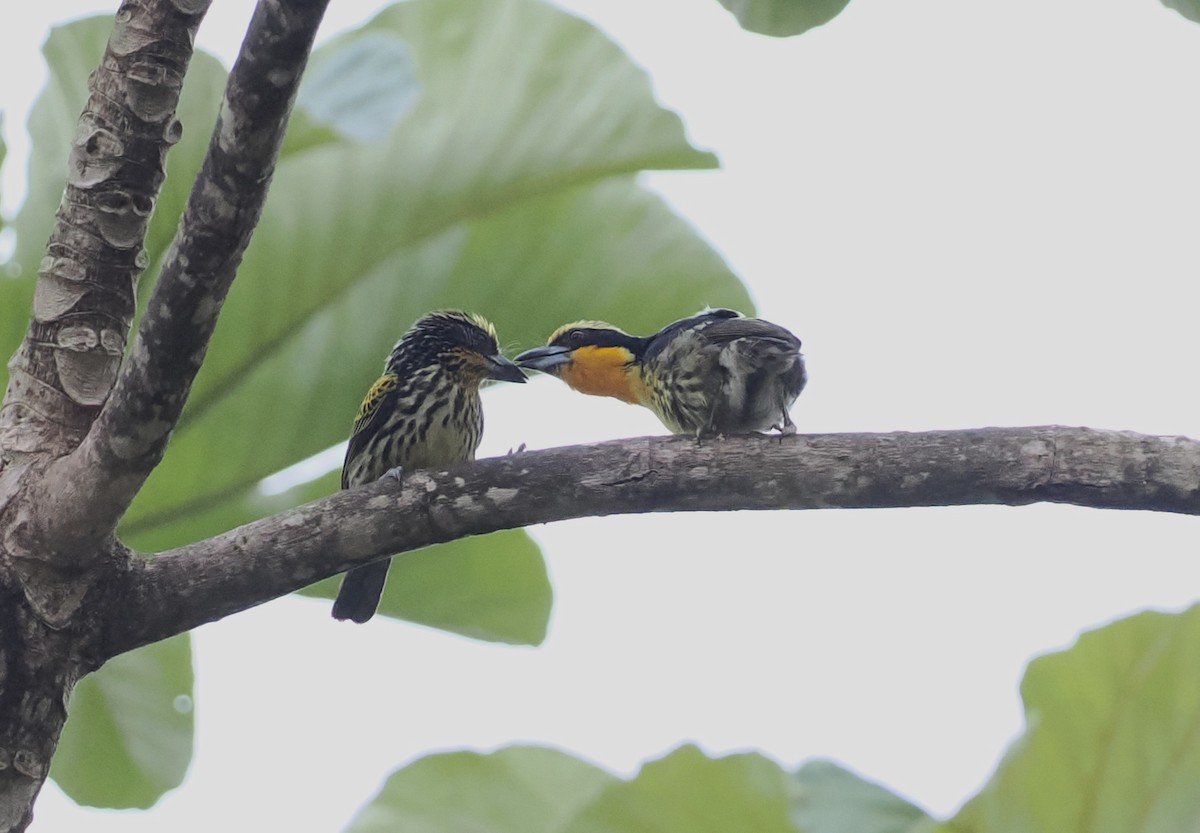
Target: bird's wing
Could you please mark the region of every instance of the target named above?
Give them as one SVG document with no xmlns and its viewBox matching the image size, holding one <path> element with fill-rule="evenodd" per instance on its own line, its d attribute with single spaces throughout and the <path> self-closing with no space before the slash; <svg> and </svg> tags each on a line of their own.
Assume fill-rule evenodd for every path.
<svg viewBox="0 0 1200 833">
<path fill-rule="evenodd" d="M 702 327 L 708 329 L 716 323 L 728 320 L 741 320 L 741 313 L 731 309 L 719 308 L 706 310 L 693 316 L 676 321 L 666 326 L 652 337 L 643 357 L 643 361 L 649 361 L 655 358 L 680 333 L 691 330 L 696 330 Z"/>
<path fill-rule="evenodd" d="M 373 384 L 361 403 L 358 415 L 355 420 L 345 459 L 346 463 L 356 457 L 371 434 L 368 430 L 388 409 L 381 407 L 385 401 L 399 386 L 399 379 L 396 374 L 386 373 Z M 342 489 L 348 488 L 347 477 L 347 467 L 344 462 L 342 476 Z"/>
<path fill-rule="evenodd" d="M 800 350 L 801 340 L 788 330 L 782 327 L 760 319 L 739 317 L 713 321 L 699 330 L 700 337 L 711 344 L 720 345 L 744 338 L 776 342 L 782 349 L 793 350 Z"/>
</svg>

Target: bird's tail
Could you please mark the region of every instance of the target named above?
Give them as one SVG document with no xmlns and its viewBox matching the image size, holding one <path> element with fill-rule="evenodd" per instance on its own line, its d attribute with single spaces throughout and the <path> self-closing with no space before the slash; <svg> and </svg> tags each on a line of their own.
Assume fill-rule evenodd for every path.
<svg viewBox="0 0 1200 833">
<path fill-rule="evenodd" d="M 344 576 L 332 609 L 332 614 L 335 619 L 366 623 L 374 614 L 378 606 L 391 562 L 390 558 L 350 570 Z"/>
</svg>

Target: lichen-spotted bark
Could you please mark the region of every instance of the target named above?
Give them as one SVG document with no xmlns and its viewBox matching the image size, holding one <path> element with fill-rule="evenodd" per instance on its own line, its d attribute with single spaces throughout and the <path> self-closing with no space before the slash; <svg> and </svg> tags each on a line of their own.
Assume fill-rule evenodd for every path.
<svg viewBox="0 0 1200 833">
<path fill-rule="evenodd" d="M 205 2 L 183 8 L 171 3 L 126 1 L 119 8 L 104 57 L 91 79 L 89 98 L 79 119 L 69 155 L 64 193 L 39 271 L 31 324 L 27 337 L 10 362 L 10 384 L 0 416 L 0 433 L 16 438 L 25 450 L 44 450 L 56 455 L 70 449 L 91 423 L 115 381 L 134 312 L 136 280 L 147 264 L 143 244 L 148 221 L 165 175 L 165 155 L 182 133 L 174 112 Z"/>
<path fill-rule="evenodd" d="M 467 536 L 565 519 L 645 512 L 899 507 L 999 504 L 1016 506 L 1045 501 L 1103 508 L 1148 510 L 1200 515 L 1200 442 L 1182 437 L 1157 437 L 1124 432 L 1047 426 L 910 433 L 727 437 L 698 442 L 688 437 L 647 437 L 526 453 L 463 464 L 447 472 L 413 472 L 398 486 L 392 478 L 337 494 L 146 561 L 132 559 L 121 596 L 131 615 L 114 623 L 102 652 L 119 653 L 220 618 L 373 559 Z"/>
<path fill-rule="evenodd" d="M 30 821 L 33 802 L 49 770 L 51 758 L 66 718 L 67 698 L 78 678 L 95 667 L 80 655 L 77 634 L 55 631 L 33 616 L 28 606 L 10 596 L 0 600 L 0 716 L 0 808 L 0 831 L 22 830 Z"/>
<path fill-rule="evenodd" d="M 145 1 L 121 4 L 102 62 L 91 78 L 89 95 L 72 141 L 63 196 L 39 271 L 30 324 L 25 340 L 9 362 L 9 383 L 0 412 L 0 655 L 0 832 L 26 828 L 66 717 L 66 702 L 77 678 L 97 666 L 98 616 L 56 617 L 52 611 L 76 610 L 91 581 L 84 577 L 108 566 L 104 535 L 93 535 L 89 545 L 69 550 L 48 550 L 39 543 L 36 530 L 54 522 L 56 502 L 36 497 L 48 462 L 71 452 L 90 428 L 114 383 L 134 313 L 136 280 L 146 264 L 143 243 L 150 214 L 165 175 L 164 156 L 181 134 L 175 110 L 196 31 L 208 2 L 178 3 Z M 54 489 L 59 501 L 81 497 Z"/>
<path fill-rule="evenodd" d="M 53 463 L 46 481 L 91 497 L 86 501 L 68 503 L 66 510 L 82 522 L 41 530 L 65 550 L 73 548 L 72 530 L 111 531 L 161 457 L 204 357 L 225 298 L 263 208 L 298 87 L 327 0 L 260 0 L 236 63 L 232 69 L 207 154 L 125 364 L 109 398 L 75 454 Z"/>
<path fill-rule="evenodd" d="M 122 601 L 132 556 L 112 537 L 117 521 L 159 459 L 201 362 L 223 300 L 260 213 L 300 79 L 326 0 L 261 0 L 234 70 L 206 161 L 133 349 L 118 376 L 134 313 L 136 279 L 147 263 L 143 248 L 147 224 L 164 175 L 165 154 L 182 133 L 174 112 L 206 0 L 127 0 L 122 5 L 73 141 L 64 195 L 38 276 L 32 320 L 25 340 L 12 359 L 10 381 L 0 419 L 0 832 L 25 828 L 64 721 L 66 700 L 77 678 L 99 666 L 106 634 L 129 612 Z"/>
</svg>

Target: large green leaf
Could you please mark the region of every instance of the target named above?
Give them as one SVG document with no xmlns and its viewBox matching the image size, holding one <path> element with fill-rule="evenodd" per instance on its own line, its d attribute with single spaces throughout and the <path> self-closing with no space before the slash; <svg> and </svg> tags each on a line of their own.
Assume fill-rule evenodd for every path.
<svg viewBox="0 0 1200 833">
<path fill-rule="evenodd" d="M 544 640 L 552 602 L 552 591 L 541 551 L 523 530 L 511 530 L 433 546 L 394 558 L 378 613 L 484 640 L 536 646 Z M 302 594 L 320 598 L 333 599 L 342 579 L 336 576 L 305 589 Z"/>
<path fill-rule="evenodd" d="M 1200 0 L 1161 0 L 1166 7 L 1174 10 L 1186 18 L 1192 21 L 1200 22 Z"/>
<path fill-rule="evenodd" d="M 297 101 L 298 107 L 315 121 L 329 126 L 344 135 L 362 139 L 383 138 L 416 102 L 420 86 L 414 59 L 406 43 L 394 33 L 385 31 L 368 31 L 336 49 L 321 50 L 314 56 L 306 70 Z"/>
<path fill-rule="evenodd" d="M 265 349 L 255 365 L 221 394 L 196 400 L 200 415 L 177 430 L 167 455 L 127 517 L 127 531 L 133 534 L 172 521 L 184 512 L 247 492 L 263 477 L 346 438 L 360 398 L 381 369 L 383 358 L 399 333 L 422 312 L 435 306 L 462 306 L 485 312 L 496 322 L 504 344 L 540 344 L 557 324 L 582 317 L 609 318 L 635 330 L 648 330 L 707 303 L 749 308 L 744 288 L 732 280 L 724 263 L 656 197 L 625 178 L 527 200 L 510 210 L 452 230 L 423 245 L 403 248 L 370 272 L 350 292 L 307 318 L 276 349 Z M 422 282 L 410 286 L 395 277 L 419 273 Z M 229 322 L 243 317 L 231 301 Z M 315 167 L 308 183 L 316 189 L 320 185 Z M 211 354 L 210 361 L 219 365 L 224 357 Z M 247 319 L 237 331 L 255 326 Z"/>
<path fill-rule="evenodd" d="M 8 359 L 15 351 L 24 337 L 30 321 L 34 282 L 4 274 L 4 269 L 0 266 L 0 356 L 6 365 Z M 0 368 L 0 384 L 7 386 L 8 372 L 6 368 Z M 16 268 L 11 262 L 9 266 Z"/>
<path fill-rule="evenodd" d="M 185 419 L 199 418 L 212 396 L 221 396 L 268 353 L 289 348 L 298 338 L 295 328 L 352 292 L 391 257 L 463 229 L 475 220 L 519 209 L 528 200 L 652 168 L 709 167 L 715 160 L 688 145 L 678 118 L 655 103 L 645 76 L 609 41 L 589 25 L 534 0 L 419 0 L 390 8 L 360 32 L 332 43 L 313 57 L 317 67 L 334 62 L 337 54 L 383 33 L 404 39 L 420 79 L 419 99 L 385 141 L 367 144 L 344 143 L 282 162 L 263 219 L 243 263 L 214 344 Z M 377 344 L 368 363 L 376 370 L 394 339 L 414 316 L 386 307 L 374 313 L 387 321 L 387 339 Z M 411 268 L 390 277 L 412 292 L 422 292 L 427 276 Z M 479 285 L 498 279 L 486 271 L 472 277 Z M 396 82 L 410 84 L 406 72 Z M 725 282 L 737 285 L 726 269 Z"/>
<path fill-rule="evenodd" d="M 514 747 L 489 755 L 463 752 L 428 756 L 393 774 L 373 801 L 361 811 L 347 830 L 351 833 L 403 830 L 407 833 L 473 833 L 477 831 L 524 833 L 707 833 L 797 833 L 788 819 L 787 778 L 777 765 L 759 755 L 746 754 L 710 759 L 694 746 L 684 746 L 657 762 L 648 763 L 631 781 L 622 781 L 564 753 L 536 747 Z"/>
<path fill-rule="evenodd" d="M 721 5 L 733 13 L 744 29 L 761 34 L 776 36 L 788 36 L 800 34 L 830 21 L 848 5 L 849 0 L 720 0 Z"/>
<path fill-rule="evenodd" d="M 556 750 L 532 747 L 513 747 L 487 755 L 463 752 L 427 756 L 391 775 L 377 796 L 356 817 L 346 833 L 367 833 L 399 831 L 420 833 L 554 833 L 583 806 L 616 779 L 612 775 Z"/>
<path fill-rule="evenodd" d="M 775 763 L 757 754 L 740 754 L 712 760 L 694 746 L 684 746 L 662 759 L 645 765 L 634 780 L 613 784 L 563 828 L 564 833 L 759 833 L 797 833 L 789 817 L 786 776 Z"/>
<path fill-rule="evenodd" d="M 954 829 L 987 833 L 1056 833 L 1067 830 L 1087 830 L 1096 833 L 1175 833 L 1200 827 L 1200 685 L 1200 606 L 1178 615 L 1146 612 L 1085 634 L 1070 649 L 1036 659 L 1028 667 L 1022 685 L 1027 731 L 1011 748 L 986 787 L 951 824 Z"/>
<path fill-rule="evenodd" d="M 420 97 L 386 142 L 326 145 L 282 161 L 268 206 L 226 305 L 214 342 L 166 459 L 127 517 L 127 531 L 142 531 L 205 505 L 231 499 L 274 471 L 343 439 L 359 400 L 397 336 L 421 313 L 435 306 L 466 306 L 495 319 L 505 342 L 538 343 L 560 322 L 585 316 L 611 318 L 632 327 L 669 320 L 708 303 L 749 307 L 745 291 L 718 256 L 658 200 L 641 191 L 630 175 L 648 166 L 708 165 L 712 158 L 689 147 L 677 117 L 654 104 L 645 76 L 593 27 L 532 0 L 422 0 L 393 7 L 369 25 L 369 33 L 394 32 L 408 44 L 420 76 Z M 333 43 L 329 49 L 350 48 L 358 34 Z"/>
<path fill-rule="evenodd" d="M 79 804 L 106 807 L 150 807 L 167 791 L 181 784 L 191 758 L 193 722 L 193 675 L 190 636 L 185 634 L 121 655 L 78 683 L 70 700 L 69 715 L 52 764 L 51 778 Z"/>
<path fill-rule="evenodd" d="M 810 833 L 932 833 L 938 823 L 922 810 L 879 785 L 865 780 L 832 762 L 815 760 L 804 765 L 791 777 L 791 818 L 798 829 Z"/>
<path fill-rule="evenodd" d="M 33 287 L 32 281 L 19 279 L 19 267 L 14 259 L 0 262 L 0 356 L 6 363 L 8 357 L 12 355 L 24 334 L 28 325 Z M 0 133 L 0 171 L 7 157 L 7 146 Z M 0 380 L 6 384 L 6 371 L 0 371 Z M 0 215 L 0 230 L 5 228 L 4 218 Z M 0 127 L 4 121 L 0 119 Z"/>
<path fill-rule="evenodd" d="M 944 829 L 917 807 L 829 762 L 816 762 L 801 767 L 790 779 L 774 762 L 753 753 L 710 759 L 694 746 L 683 746 L 662 759 L 645 765 L 637 777 L 624 782 L 564 753 L 533 747 L 514 747 L 489 755 L 465 752 L 428 756 L 392 774 L 376 798 L 364 808 L 348 829 L 350 833 L 390 830 L 447 833 L 474 831 L 553 833 L 880 833 L 931 833 Z"/>
<path fill-rule="evenodd" d="M 0 113 L 0 171 L 3 171 L 3 167 L 7 156 L 7 145 L 4 139 L 3 134 L 4 120 L 2 111 Z M 6 222 L 5 217 L 0 212 L 0 232 L 4 229 Z M 0 192 L 0 198 L 2 198 L 2 192 Z M 2 204 L 2 199 L 0 199 L 0 204 Z"/>
</svg>

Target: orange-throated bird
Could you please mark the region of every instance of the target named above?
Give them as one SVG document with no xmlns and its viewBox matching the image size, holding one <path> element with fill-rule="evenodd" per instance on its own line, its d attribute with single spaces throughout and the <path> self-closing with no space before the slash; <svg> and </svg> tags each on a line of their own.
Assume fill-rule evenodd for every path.
<svg viewBox="0 0 1200 833">
<path fill-rule="evenodd" d="M 555 375 L 580 393 L 613 397 L 649 408 L 673 433 L 733 434 L 776 429 L 786 434 L 797 431 L 788 411 L 808 381 L 799 338 L 783 327 L 727 309 L 710 309 L 672 323 L 650 337 L 632 336 L 606 322 L 581 321 L 558 328 L 545 346 L 528 350 L 515 357 L 519 366 Z"/>
<path fill-rule="evenodd" d="M 481 316 L 450 310 L 428 313 L 415 322 L 396 344 L 387 359 L 383 375 L 373 384 L 362 403 L 353 428 L 342 471 L 342 489 L 373 481 L 397 468 L 410 469 L 438 467 L 473 459 L 484 428 L 479 389 L 484 380 L 524 382 L 526 377 L 514 363 L 501 355 L 494 327 Z M 336 619 L 365 623 L 376 612 L 390 563 L 388 558 L 347 571 L 331 611 Z"/>
</svg>

